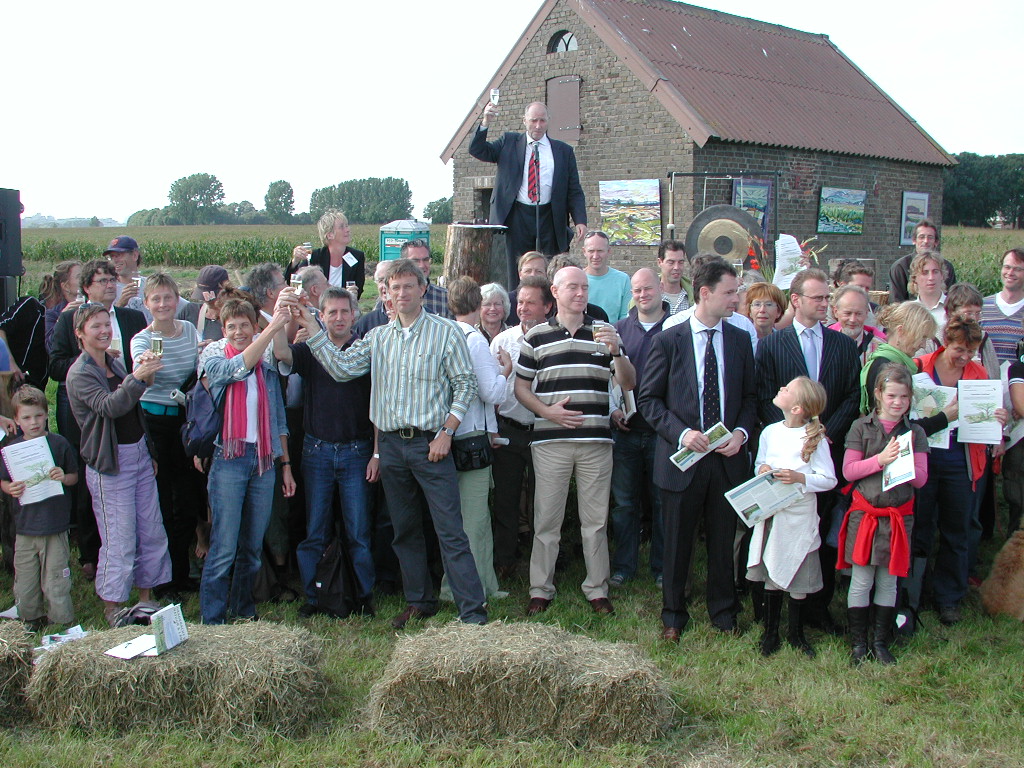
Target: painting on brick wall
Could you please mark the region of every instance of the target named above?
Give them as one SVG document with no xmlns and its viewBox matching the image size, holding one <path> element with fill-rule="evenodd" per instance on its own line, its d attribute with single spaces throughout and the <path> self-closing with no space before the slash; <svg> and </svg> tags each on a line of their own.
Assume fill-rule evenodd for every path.
<svg viewBox="0 0 1024 768">
<path fill-rule="evenodd" d="M 740 208 L 752 216 L 761 227 L 763 240 L 768 238 L 770 215 L 772 182 L 768 180 L 739 178 L 733 180 L 733 206 Z"/>
<path fill-rule="evenodd" d="M 601 229 L 608 235 L 611 245 L 657 245 L 661 239 L 661 212 L 660 183 L 658 179 L 599 181 L 600 195 Z"/>
<path fill-rule="evenodd" d="M 929 193 L 903 191 L 902 196 L 901 232 L 900 245 L 914 245 L 913 230 L 917 223 L 928 216 Z"/>
<path fill-rule="evenodd" d="M 827 187 L 822 187 L 821 191 L 817 229 L 818 233 L 854 234 L 859 235 L 863 233 L 866 191 Z"/>
</svg>

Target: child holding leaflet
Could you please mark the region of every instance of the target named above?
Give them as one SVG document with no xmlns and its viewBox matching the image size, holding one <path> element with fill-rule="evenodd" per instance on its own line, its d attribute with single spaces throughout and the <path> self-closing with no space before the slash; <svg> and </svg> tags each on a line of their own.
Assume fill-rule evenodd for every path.
<svg viewBox="0 0 1024 768">
<path fill-rule="evenodd" d="M 747 577 L 748 581 L 764 583 L 764 632 L 760 647 L 764 657 L 775 653 L 780 647 L 779 629 L 783 592 L 790 593 L 787 641 L 813 659 L 815 651 L 803 634 L 802 607 L 806 596 L 822 589 L 822 577 L 817 551 L 821 545 L 816 493 L 830 490 L 837 484 L 834 468 L 825 438 L 825 429 L 818 419 L 826 404 L 826 393 L 821 384 L 801 375 L 780 389 L 773 402 L 784 413 L 784 420 L 767 426 L 761 435 L 755 465 L 759 474 L 771 472 L 785 484 L 801 484 L 803 493 L 797 501 L 754 526 L 749 549 Z"/>
<path fill-rule="evenodd" d="M 910 373 L 902 364 L 886 364 L 877 374 L 874 391 L 876 410 L 853 424 L 847 436 L 843 467 L 844 476 L 854 487 L 851 504 L 840 529 L 837 568 L 853 568 L 848 597 L 848 616 L 851 639 L 851 658 L 854 663 L 861 663 L 868 655 L 868 629 L 871 591 L 874 586 L 874 635 L 871 648 L 874 658 L 882 664 L 895 664 L 889 645 L 896 610 L 897 578 L 908 576 L 915 488 L 924 487 L 928 477 L 928 445 L 924 430 L 906 418 L 911 405 L 913 386 Z M 883 491 L 883 469 L 899 456 L 898 436 L 911 431 L 915 473 L 914 479 Z"/>
<path fill-rule="evenodd" d="M 48 405 L 45 394 L 37 388 L 26 385 L 17 390 L 11 399 L 15 414 L 14 421 L 24 434 L 9 441 L 5 448 L 44 435 L 55 463 L 49 472 L 49 478 L 65 485 L 64 493 L 33 503 L 22 505 L 20 501 L 26 490 L 26 482 L 13 482 L 6 462 L 0 462 L 0 488 L 18 501 L 15 511 L 15 597 L 20 617 L 28 629 L 37 631 L 50 624 L 70 624 L 74 620 L 69 562 L 70 493 L 65 489 L 78 481 L 76 452 L 65 438 L 47 431 Z M 48 612 L 44 612 L 43 596 L 48 603 Z"/>
</svg>

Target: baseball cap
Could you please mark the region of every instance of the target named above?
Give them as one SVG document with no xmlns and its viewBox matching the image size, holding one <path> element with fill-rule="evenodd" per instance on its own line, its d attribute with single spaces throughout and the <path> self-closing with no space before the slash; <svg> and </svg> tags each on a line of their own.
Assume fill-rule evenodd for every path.
<svg viewBox="0 0 1024 768">
<path fill-rule="evenodd" d="M 128 236 L 119 236 L 111 241 L 103 253 L 104 256 L 111 252 L 129 252 L 139 250 L 139 246 L 136 240 Z"/>
<path fill-rule="evenodd" d="M 207 265 L 202 268 L 198 274 L 196 287 L 192 294 L 192 301 L 200 302 L 203 301 L 203 293 L 208 291 L 218 294 L 221 289 L 221 285 L 224 281 L 229 279 L 229 275 L 226 269 L 219 265 Z"/>
</svg>

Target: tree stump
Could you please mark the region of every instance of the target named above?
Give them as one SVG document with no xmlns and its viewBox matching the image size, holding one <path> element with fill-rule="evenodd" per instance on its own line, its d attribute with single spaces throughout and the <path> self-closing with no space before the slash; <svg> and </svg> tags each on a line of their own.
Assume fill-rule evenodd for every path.
<svg viewBox="0 0 1024 768">
<path fill-rule="evenodd" d="M 508 256 L 506 240 L 506 227 L 495 225 L 461 224 L 450 224 L 447 231 L 443 272 L 446 283 L 460 276 L 469 276 L 481 285 L 495 281 L 507 287 L 509 276 Z"/>
</svg>

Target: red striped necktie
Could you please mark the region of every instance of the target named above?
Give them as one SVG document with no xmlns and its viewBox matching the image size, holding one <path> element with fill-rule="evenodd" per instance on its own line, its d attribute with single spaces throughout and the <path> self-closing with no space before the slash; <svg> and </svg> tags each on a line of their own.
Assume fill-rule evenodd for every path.
<svg viewBox="0 0 1024 768">
<path fill-rule="evenodd" d="M 530 201 L 535 205 L 539 203 L 539 182 L 540 168 L 538 142 L 532 142 L 532 151 L 529 163 L 528 172 L 528 193 Z"/>
</svg>

